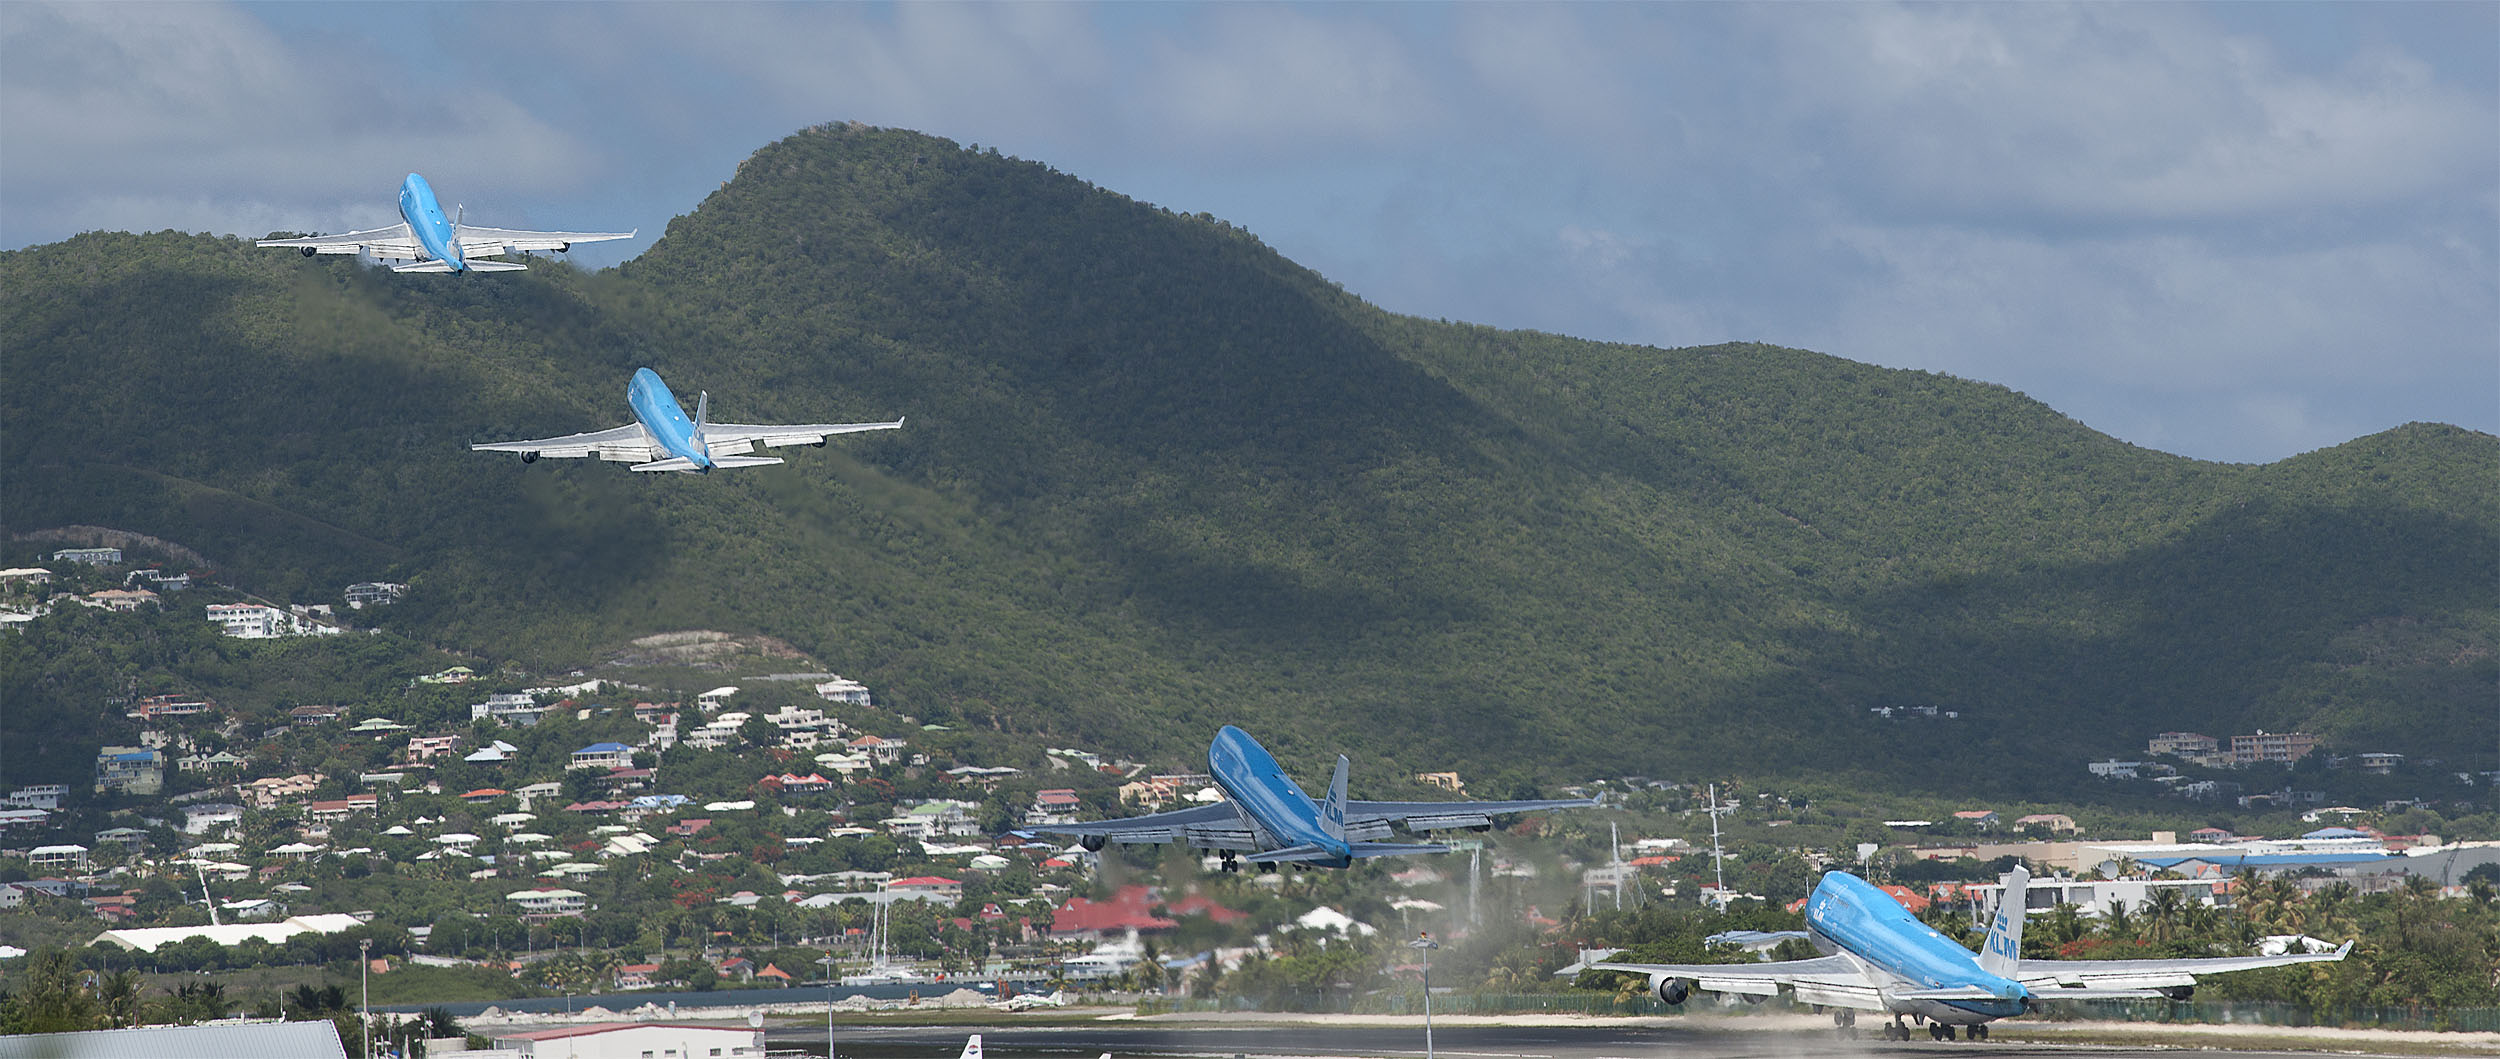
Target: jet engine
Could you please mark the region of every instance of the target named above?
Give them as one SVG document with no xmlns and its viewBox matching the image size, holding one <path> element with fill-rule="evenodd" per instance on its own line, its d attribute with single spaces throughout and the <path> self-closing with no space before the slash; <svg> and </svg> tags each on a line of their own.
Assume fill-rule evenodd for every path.
<svg viewBox="0 0 2500 1059">
<path fill-rule="evenodd" d="M 1671 1005 L 1680 1005 L 1688 999 L 1691 993 L 1691 984 L 1682 979 L 1672 978 L 1663 978 L 1656 984 L 1655 991 L 1660 1000 Z"/>
<path fill-rule="evenodd" d="M 307 246 L 299 248 L 302 256 L 309 257 L 317 256 L 318 250 L 314 247 Z"/>
<path fill-rule="evenodd" d="M 1100 852 L 1107 843 L 1107 837 L 1100 835 L 1086 835 L 1080 837 L 1080 844 L 1087 852 Z"/>
<path fill-rule="evenodd" d="M 2192 999 L 2196 988 L 2192 985 L 2159 988 L 2154 990 L 2166 998 L 2175 1001 L 2186 1001 Z"/>
<path fill-rule="evenodd" d="M 521 453 L 521 462 L 527 464 L 536 462 L 541 456 L 538 452 L 531 451 Z"/>
</svg>

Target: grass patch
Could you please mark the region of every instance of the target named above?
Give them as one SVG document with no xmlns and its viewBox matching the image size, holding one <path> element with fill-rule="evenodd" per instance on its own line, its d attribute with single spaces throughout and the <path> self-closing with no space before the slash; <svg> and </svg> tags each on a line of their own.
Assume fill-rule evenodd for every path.
<svg viewBox="0 0 2500 1059">
<path fill-rule="evenodd" d="M 371 979 L 372 1002 L 377 1005 L 405 1005 L 492 1001 L 542 995 L 508 975 L 480 967 L 439 967 L 412 965 L 395 968 Z"/>
</svg>

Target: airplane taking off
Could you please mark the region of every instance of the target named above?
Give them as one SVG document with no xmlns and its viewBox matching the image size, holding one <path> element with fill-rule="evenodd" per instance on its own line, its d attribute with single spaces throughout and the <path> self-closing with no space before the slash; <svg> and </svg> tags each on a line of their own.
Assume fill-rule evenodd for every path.
<svg viewBox="0 0 2500 1059">
<path fill-rule="evenodd" d="M 2199 975 L 2343 959 L 2352 948 L 2350 941 L 2332 954 L 2128 960 L 2044 960 L 2019 958 L 2029 871 L 2019 865 L 2007 878 L 1997 914 L 1977 955 L 1914 918 L 1890 895 L 1848 872 L 1827 872 L 1808 901 L 1804 937 L 1827 955 L 1807 960 L 1716 965 L 1591 964 L 1591 969 L 1647 974 L 1651 990 L 1665 1003 L 1681 1004 L 1694 988 L 1766 999 L 1788 986 L 1800 1002 L 1835 1009 L 1834 1022 L 1853 1036 L 1856 1010 L 1890 1013 L 1893 1019 L 1882 1034 L 1888 1039 L 1910 1039 L 1904 1016 L 1927 1024 L 1932 1039 L 1953 1040 L 1956 1027 L 1967 1027 L 1966 1038 L 1986 1039 L 1988 1021 L 2032 1011 L 2044 1000 L 2188 998 Z"/>
<path fill-rule="evenodd" d="M 573 244 L 631 238 L 635 233 L 536 232 L 472 226 L 445 216 L 430 185 L 420 174 L 409 173 L 399 192 L 399 210 L 404 222 L 386 228 L 315 237 L 259 240 L 259 247 L 296 247 L 307 257 L 319 254 L 364 254 L 380 259 L 412 262 L 392 267 L 397 272 L 474 272 L 526 270 L 525 263 L 470 258 L 543 250 L 568 251 Z"/>
<path fill-rule="evenodd" d="M 1445 845 L 1385 843 L 1395 825 L 1413 832 L 1457 828 L 1489 831 L 1495 814 L 1596 806 L 1596 801 L 1583 799 L 1515 801 L 1395 802 L 1348 801 L 1346 794 L 1350 760 L 1340 754 L 1325 801 L 1315 801 L 1298 787 L 1269 752 L 1245 731 L 1227 724 L 1212 740 L 1208 757 L 1211 777 L 1228 797 L 1226 802 L 1118 820 L 1028 827 L 1030 832 L 1077 836 L 1086 850 L 1099 850 L 1108 843 L 1148 843 L 1183 842 L 1192 847 L 1220 850 L 1225 871 L 1240 871 L 1237 853 L 1271 873 L 1280 862 L 1342 868 L 1361 858 L 1450 851 Z"/>
<path fill-rule="evenodd" d="M 637 370 L 627 388 L 627 399 L 637 421 L 611 429 L 537 440 L 472 444 L 474 451 L 517 452 L 525 464 L 543 457 L 581 458 L 595 455 L 604 461 L 633 463 L 633 471 L 707 473 L 713 469 L 781 464 L 782 458 L 749 456 L 757 443 L 769 447 L 811 444 L 822 447 L 829 435 L 900 428 L 904 421 L 843 424 L 759 425 L 708 423 L 708 392 L 699 393 L 696 415 L 691 420 L 661 378 L 648 367 Z"/>
</svg>

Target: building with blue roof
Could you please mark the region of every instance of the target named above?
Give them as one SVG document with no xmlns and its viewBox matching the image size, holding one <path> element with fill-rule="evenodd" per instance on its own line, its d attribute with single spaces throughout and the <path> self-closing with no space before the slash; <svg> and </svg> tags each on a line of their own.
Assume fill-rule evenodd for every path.
<svg viewBox="0 0 2500 1059">
<path fill-rule="evenodd" d="M 570 767 L 575 769 L 588 768 L 612 769 L 630 767 L 634 750 L 625 744 L 614 742 L 599 742 L 573 752 Z"/>
<path fill-rule="evenodd" d="M 112 791 L 138 795 L 156 794 L 162 789 L 164 756 L 153 748 L 124 746 L 105 746 L 97 756 L 94 790 L 97 794 Z"/>
</svg>

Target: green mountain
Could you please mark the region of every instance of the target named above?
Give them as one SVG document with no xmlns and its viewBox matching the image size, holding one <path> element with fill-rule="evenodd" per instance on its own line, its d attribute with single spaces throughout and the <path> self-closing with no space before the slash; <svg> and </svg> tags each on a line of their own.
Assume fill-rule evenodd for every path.
<svg viewBox="0 0 2500 1059">
<path fill-rule="evenodd" d="M 224 579 L 272 598 L 327 599 L 347 582 L 387 577 L 415 586 L 388 624 L 445 647 L 556 670 L 648 632 L 701 627 L 779 636 L 924 720 L 1032 731 L 1185 762 L 1220 722 L 1251 725 L 1292 763 L 1344 749 L 1403 768 L 1456 767 L 1498 789 L 1534 778 L 1834 771 L 1900 787 L 2021 789 L 2068 784 L 2090 757 L 2136 754 L 2155 731 L 2311 728 L 2341 751 L 2390 750 L 2488 769 L 2500 623 L 2500 444 L 2488 435 L 2419 423 L 2267 466 L 2213 465 L 2125 445 L 2003 387 L 1754 344 L 1663 351 L 1385 314 L 1222 221 L 1161 210 L 1034 164 L 908 132 L 827 125 L 766 147 L 639 259 L 600 274 L 545 264 L 505 277 L 404 276 L 202 236 L 99 233 L 0 256 L 0 528 L 108 525 L 180 542 L 212 558 Z M 837 439 L 780 467 L 699 478 L 471 454 L 466 443 L 614 425 L 630 369 L 648 364 L 734 421 L 910 418 L 903 431 Z M 1869 708 L 1938 704 L 1959 719 L 1883 720 Z"/>
</svg>

